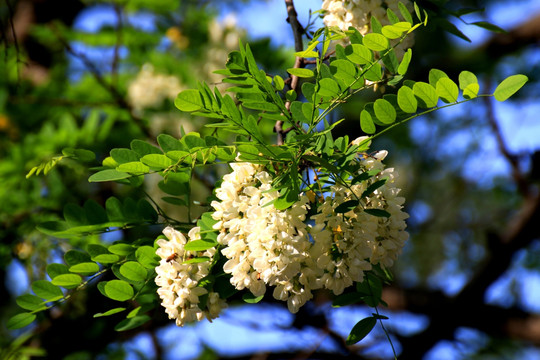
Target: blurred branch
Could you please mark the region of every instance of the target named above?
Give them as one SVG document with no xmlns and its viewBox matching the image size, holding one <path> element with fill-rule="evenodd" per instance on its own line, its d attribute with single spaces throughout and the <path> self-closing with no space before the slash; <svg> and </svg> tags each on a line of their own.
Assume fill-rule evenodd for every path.
<svg viewBox="0 0 540 360">
<path fill-rule="evenodd" d="M 135 115 L 132 107 L 118 91 L 113 85 L 108 83 L 97 68 L 84 54 L 76 52 L 71 46 L 68 41 L 66 41 L 55 26 L 53 24 L 51 27 L 57 39 L 64 47 L 68 53 L 77 58 L 82 62 L 95 79 L 105 90 L 109 92 L 119 107 L 125 109 L 129 114 L 135 124 L 144 135 L 150 138 L 152 135 L 149 128 L 139 116 Z"/>
<path fill-rule="evenodd" d="M 19 65 L 22 61 L 20 59 L 20 50 L 14 23 L 13 19 L 14 17 L 14 13 L 10 0 L 5 0 L 9 14 L 9 19 L 8 21 L 11 32 L 13 44 L 14 44 L 16 55 L 16 67 L 17 81 L 17 85 L 20 81 L 20 76 Z M 7 40 L 10 38 L 7 36 L 5 36 L 6 42 L 6 52 L 8 47 Z"/>
<path fill-rule="evenodd" d="M 493 107 L 493 101 L 491 97 L 482 97 L 486 108 L 486 113 L 488 122 L 496 139 L 500 152 L 508 162 L 512 170 L 512 175 L 520 193 L 525 197 L 530 193 L 529 185 L 520 170 L 519 165 L 518 157 L 510 152 L 503 138 L 502 132 L 497 121 Z M 489 79 L 486 82 L 486 89 L 490 89 L 491 85 Z"/>
<path fill-rule="evenodd" d="M 505 232 L 501 235 L 489 234 L 488 239 L 491 251 L 481 269 L 476 273 L 459 294 L 454 297 L 448 297 L 440 292 L 416 292 L 412 291 L 398 296 L 396 294 L 385 299 L 391 307 L 398 305 L 411 311 L 428 315 L 431 322 L 425 330 L 410 337 L 401 339 L 403 351 L 399 359 L 419 359 L 441 339 L 453 339 L 455 330 L 461 326 L 468 326 L 490 333 L 498 331 L 510 335 L 509 330 L 517 320 L 523 321 L 528 315 L 524 312 L 516 312 L 516 310 L 501 309 L 484 303 L 484 296 L 486 291 L 510 266 L 515 253 L 519 250 L 524 248 L 540 236 L 540 230 L 538 223 L 540 216 L 540 195 L 526 197 L 520 212 L 509 224 Z M 519 333 L 514 331 L 515 336 Z M 517 318 L 514 322 L 513 316 Z"/>
<path fill-rule="evenodd" d="M 122 34 L 123 28 L 122 13 L 122 9 L 119 4 L 115 4 L 114 9 L 117 18 L 116 29 L 116 43 L 114 49 L 113 60 L 111 66 L 112 80 L 113 84 L 117 84 L 118 70 L 119 60 L 120 56 L 119 54 L 120 48 L 122 44 L 123 39 Z"/>
</svg>

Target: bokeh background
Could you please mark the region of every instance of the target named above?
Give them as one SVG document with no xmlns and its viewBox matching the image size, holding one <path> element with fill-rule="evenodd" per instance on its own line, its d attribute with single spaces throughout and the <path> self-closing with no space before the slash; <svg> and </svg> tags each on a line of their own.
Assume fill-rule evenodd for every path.
<svg viewBox="0 0 540 360">
<path fill-rule="evenodd" d="M 392 353 L 384 333 L 378 328 L 357 346 L 345 346 L 344 339 L 357 321 L 371 313 L 370 308 L 359 306 L 332 308 L 327 294 L 321 293 L 295 316 L 282 304 L 268 300 L 256 305 L 233 304 L 217 321 L 178 328 L 157 308 L 151 322 L 140 328 L 123 333 L 112 330 L 119 318 L 92 319 L 93 314 L 107 309 L 108 301 L 93 287 L 75 294 L 68 302 L 46 313 L 37 323 L 20 331 L 7 331 L 5 322 L 18 311 L 14 298 L 28 291 L 31 281 L 44 278 L 46 262 L 60 261 L 64 251 L 92 244 L 159 234 L 161 227 L 136 228 L 101 236 L 67 240 L 52 238 L 35 230 L 38 223 L 59 218 L 66 203 L 82 204 L 87 198 L 103 203 L 108 196 L 144 198 L 143 191 L 108 183 L 90 184 L 88 166 L 68 159 L 45 175 L 25 177 L 31 168 L 61 153 L 64 147 L 87 148 L 97 154 L 96 167 L 114 147 L 127 147 L 133 138 L 153 142 L 160 132 L 178 136 L 181 131 L 203 131 L 204 119 L 188 117 L 174 108 L 174 98 L 179 91 L 196 86 L 197 80 L 220 86 L 220 77 L 211 72 L 224 67 L 228 52 L 236 49 L 239 39 L 249 42 L 260 65 L 269 73 L 286 77 L 285 69 L 293 66 L 293 39 L 283 0 L 261 1 L 132 0 L 126 1 L 54 0 L 4 0 L 0 6 L 1 29 L 0 78 L 0 340 L 0 357 L 40 355 L 50 359 L 392 359 Z M 478 74 L 482 92 L 493 92 L 495 85 L 510 74 L 523 73 L 531 80 L 520 92 L 504 104 L 488 98 L 420 117 L 376 140 L 371 148 L 389 150 L 388 162 L 399 171 L 409 219 L 410 240 L 393 270 L 396 282 L 384 289 L 383 298 L 389 305 L 380 311 L 391 318 L 386 323 L 401 359 L 540 359 L 540 140 L 540 1 L 426 1 L 417 2 L 431 13 L 429 26 L 415 33 L 414 55 L 407 78 L 426 81 L 431 67 L 443 70 L 454 80 L 463 69 Z M 364 104 L 381 94 L 366 92 L 342 108 L 338 117 L 346 119 L 335 135 L 360 136 L 359 113 Z M 308 11 L 320 9 L 321 0 L 296 0 L 295 5 L 303 26 L 314 20 L 313 29 L 323 23 Z M 204 199 L 211 193 L 203 172 L 193 190 L 195 198 Z M 504 29 L 505 33 L 488 31 L 470 23 L 486 20 Z M 144 187 L 151 196 L 162 196 L 150 177 Z M 469 8 L 484 10 L 456 17 L 457 10 Z M 182 213 L 170 206 L 170 211 L 180 217 Z M 212 177 L 226 170 L 214 169 Z"/>
</svg>

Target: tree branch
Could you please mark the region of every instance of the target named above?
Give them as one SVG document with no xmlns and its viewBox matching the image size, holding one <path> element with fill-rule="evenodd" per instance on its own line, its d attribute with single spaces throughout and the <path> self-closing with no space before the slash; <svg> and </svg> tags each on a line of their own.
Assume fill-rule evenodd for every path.
<svg viewBox="0 0 540 360">
<path fill-rule="evenodd" d="M 294 6 L 293 0 L 285 0 L 286 7 L 288 16 L 287 20 L 291 26 L 294 38 L 295 44 L 295 51 L 298 52 L 303 50 L 303 40 L 302 38 L 305 31 L 303 27 L 299 22 L 297 17 L 297 13 Z M 282 146 L 286 134 L 283 129 L 283 121 L 277 121 L 275 125 L 274 130 L 277 134 L 277 144 Z M 298 77 L 294 75 L 290 75 L 291 82 L 290 87 L 291 90 L 297 91 L 298 83 Z M 304 66 L 303 58 L 297 57 L 295 59 L 294 68 L 299 68 Z M 287 101 L 285 105 L 289 111 L 291 102 Z"/>
<path fill-rule="evenodd" d="M 67 52 L 73 56 L 81 60 L 98 84 L 102 86 L 105 90 L 109 92 L 119 107 L 127 110 L 133 121 L 142 133 L 149 138 L 152 137 L 150 130 L 143 120 L 134 113 L 132 107 L 118 91 L 117 88 L 107 82 L 95 65 L 83 54 L 76 52 L 71 46 L 63 37 L 55 26 L 50 26 L 59 42 L 63 45 Z"/>
</svg>

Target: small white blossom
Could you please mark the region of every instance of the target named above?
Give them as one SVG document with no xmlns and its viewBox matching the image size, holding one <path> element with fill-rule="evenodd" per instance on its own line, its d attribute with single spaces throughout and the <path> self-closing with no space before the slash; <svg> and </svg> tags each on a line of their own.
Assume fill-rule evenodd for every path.
<svg viewBox="0 0 540 360">
<path fill-rule="evenodd" d="M 211 259 L 215 253 L 215 247 L 199 253 L 183 250 L 187 241 L 184 235 L 171 227 L 167 227 L 162 231 L 168 240 L 160 239 L 156 242 L 159 246 L 155 253 L 161 258 L 160 263 L 156 270 L 155 282 L 159 287 L 157 291 L 162 301 L 161 305 L 163 306 L 170 319 L 176 319 L 177 326 L 182 326 L 187 323 L 201 320 L 205 317 L 209 320 L 215 319 L 226 305 L 225 301 L 219 298 L 217 293 L 207 291 L 204 287 L 199 286 L 199 281 L 209 274 L 210 261 L 189 264 L 183 263 L 187 259 L 198 256 L 205 256 Z M 190 240 L 200 240 L 200 227 L 194 227 L 188 234 Z M 199 307 L 200 297 L 204 295 L 209 295 L 206 304 L 207 310 Z"/>
<path fill-rule="evenodd" d="M 363 35 L 367 34 L 371 29 L 371 16 L 375 17 L 383 26 L 391 24 L 387 17 L 387 8 L 391 9 L 396 14 L 399 16 L 398 0 L 323 0 L 322 9 L 326 11 L 323 21 L 326 26 L 335 26 L 345 31 L 351 26 L 357 29 Z M 400 45 L 395 48 L 396 56 L 401 59 L 405 50 L 411 47 L 414 43 L 414 39 L 413 34 L 409 34 Z M 411 13 L 413 10 L 413 5 L 411 1 L 407 0 L 402 0 L 402 2 Z M 391 44 L 396 41 L 392 39 Z"/>
</svg>

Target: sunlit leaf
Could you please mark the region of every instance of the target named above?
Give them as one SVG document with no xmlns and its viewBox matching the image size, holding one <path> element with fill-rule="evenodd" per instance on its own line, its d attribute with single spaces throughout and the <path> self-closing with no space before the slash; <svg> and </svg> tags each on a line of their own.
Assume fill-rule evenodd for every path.
<svg viewBox="0 0 540 360">
<path fill-rule="evenodd" d="M 497 101 L 504 101 L 506 100 L 522 88 L 528 80 L 527 76 L 519 74 L 516 75 L 513 75 L 507 78 L 500 83 L 497 87 L 494 92 L 494 96 Z"/>
</svg>

